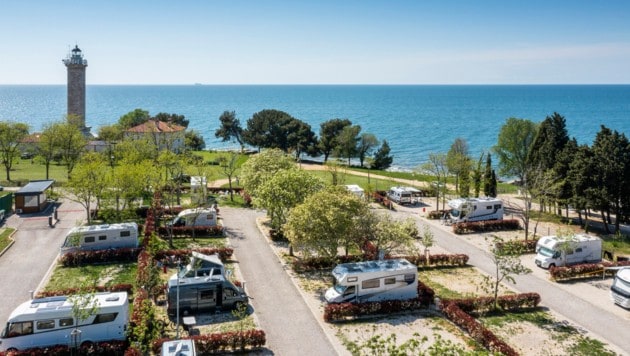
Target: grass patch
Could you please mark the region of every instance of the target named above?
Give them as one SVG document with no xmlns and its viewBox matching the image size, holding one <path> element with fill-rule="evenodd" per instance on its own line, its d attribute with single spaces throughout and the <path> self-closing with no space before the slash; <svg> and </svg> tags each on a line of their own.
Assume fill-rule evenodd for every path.
<svg viewBox="0 0 630 356">
<path fill-rule="evenodd" d="M 23 185 L 28 182 L 34 180 L 41 180 L 46 179 L 46 172 L 45 165 L 40 163 L 36 157 L 31 163 L 31 159 L 20 159 L 16 160 L 10 173 L 11 182 L 4 180 L 0 181 L 0 184 L 7 186 Z M 63 165 L 59 165 L 53 162 L 49 166 L 49 179 L 53 179 L 58 183 L 62 183 L 67 181 L 67 167 Z M 6 173 L 2 176 L 6 179 Z M 2 172 L 6 172 L 4 168 Z"/>
<path fill-rule="evenodd" d="M 9 237 L 15 230 L 14 228 L 3 228 L 1 233 L 0 234 L 0 251 L 2 251 L 9 245 L 11 241 Z"/>
<path fill-rule="evenodd" d="M 226 247 L 227 243 L 225 237 L 197 237 L 193 240 L 192 238 L 173 238 L 173 244 L 176 249 L 182 249 L 204 247 L 217 248 L 221 248 Z M 168 241 L 168 237 L 162 238 L 166 241 Z"/>
<path fill-rule="evenodd" d="M 89 265 L 78 267 L 64 267 L 58 264 L 53 273 L 44 290 L 47 291 L 52 291 L 70 288 L 76 288 L 81 287 L 84 282 L 90 282 L 97 281 L 97 285 L 134 284 L 137 272 L 137 263 L 117 263 L 113 264 Z"/>
<path fill-rule="evenodd" d="M 479 271 L 472 267 L 440 268 L 435 268 L 423 269 L 419 265 L 419 280 L 434 290 L 436 296 L 442 299 L 450 299 L 474 297 L 482 295 L 480 290 L 474 289 L 457 289 L 458 287 L 479 286 L 483 278 Z M 463 281 L 460 283 L 452 284 L 452 286 L 445 286 L 446 281 Z"/>
</svg>

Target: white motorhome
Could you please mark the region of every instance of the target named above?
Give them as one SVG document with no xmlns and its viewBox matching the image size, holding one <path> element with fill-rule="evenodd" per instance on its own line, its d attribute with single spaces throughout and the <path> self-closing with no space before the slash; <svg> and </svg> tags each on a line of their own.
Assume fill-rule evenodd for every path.
<svg viewBox="0 0 630 356">
<path fill-rule="evenodd" d="M 422 191 L 416 188 L 412 187 L 403 187 L 403 189 L 404 189 L 411 194 L 411 199 L 410 203 L 415 205 L 421 203 L 422 193 Z"/>
<path fill-rule="evenodd" d="M 451 200 L 447 203 L 451 209 L 449 214 L 449 218 L 452 223 L 481 221 L 488 220 L 502 220 L 504 211 L 503 204 L 501 200 L 497 198 L 488 197 L 486 198 L 460 198 Z"/>
<path fill-rule="evenodd" d="M 391 187 L 387 193 L 388 198 L 397 203 L 402 205 L 407 204 L 411 204 L 412 200 L 412 193 L 409 191 L 404 187 Z"/>
<path fill-rule="evenodd" d="M 581 263 L 593 263 L 602 261 L 602 240 L 598 237 L 581 234 L 577 234 L 566 239 L 562 239 L 555 236 L 544 236 L 539 239 L 536 246 L 536 252 L 535 263 L 540 267 L 545 268 L 549 268 L 553 266 L 562 266 Z"/>
<path fill-rule="evenodd" d="M 617 271 L 613 283 L 611 287 L 611 297 L 614 303 L 626 309 L 630 309 L 630 267 L 623 267 Z"/>
<path fill-rule="evenodd" d="M 98 307 L 95 314 L 79 322 L 73 315 L 73 299 L 67 296 L 51 297 L 31 300 L 23 303 L 12 312 L 1 335 L 0 344 L 0 351 L 15 350 L 22 350 L 37 347 L 47 347 L 55 345 L 67 345 L 76 342 L 81 345 L 104 341 L 117 340 L 126 340 L 129 307 L 127 292 L 113 292 L 111 293 L 98 293 L 94 295 L 94 301 Z M 80 335 L 74 340 L 74 335 Z"/>
<path fill-rule="evenodd" d="M 325 293 L 325 300 L 329 303 L 354 302 L 364 302 L 396 299 L 400 300 L 418 298 L 418 288 L 417 267 L 404 259 L 369 261 L 339 264 L 333 269 L 332 273 L 336 284 Z"/>
<path fill-rule="evenodd" d="M 168 224 L 175 227 L 182 226 L 213 226 L 217 225 L 217 214 L 215 208 L 195 208 L 191 209 L 186 209 L 182 211 Z"/>
<path fill-rule="evenodd" d="M 81 250 L 100 250 L 122 248 L 135 248 L 139 246 L 138 231 L 138 225 L 135 223 L 120 223 L 118 224 L 112 224 L 96 225 L 76 227 L 69 231 L 61 248 L 61 254 Z"/>
<path fill-rule="evenodd" d="M 347 190 L 355 195 L 360 198 L 363 198 L 364 196 L 364 191 L 360 186 L 356 185 L 347 185 L 345 186 Z"/>
</svg>

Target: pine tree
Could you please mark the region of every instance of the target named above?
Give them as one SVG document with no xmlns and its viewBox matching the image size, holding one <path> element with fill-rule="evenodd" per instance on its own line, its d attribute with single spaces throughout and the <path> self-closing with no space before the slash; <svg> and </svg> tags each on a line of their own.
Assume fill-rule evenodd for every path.
<svg viewBox="0 0 630 356">
<path fill-rule="evenodd" d="M 372 165 L 373 169 L 380 170 L 384 170 L 390 167 L 393 161 L 393 157 L 389 155 L 391 150 L 386 140 L 383 140 L 382 144 L 378 151 L 374 154 L 374 160 Z"/>
</svg>

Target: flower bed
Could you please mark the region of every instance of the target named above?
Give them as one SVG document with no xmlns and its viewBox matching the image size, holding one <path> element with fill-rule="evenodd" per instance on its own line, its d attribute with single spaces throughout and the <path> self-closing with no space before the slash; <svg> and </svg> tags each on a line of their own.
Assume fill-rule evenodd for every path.
<svg viewBox="0 0 630 356">
<path fill-rule="evenodd" d="M 486 221 L 466 222 L 457 223 L 453 224 L 453 232 L 456 234 L 474 233 L 481 232 L 493 231 L 516 230 L 520 228 L 520 224 L 518 220 L 514 219 L 508 219 L 504 220 L 490 220 Z"/>
<path fill-rule="evenodd" d="M 158 234 L 161 236 L 168 236 L 170 230 L 172 231 L 173 237 L 192 237 L 194 232 L 195 236 L 199 237 L 203 236 L 216 237 L 223 237 L 224 233 L 223 226 L 219 225 L 212 226 L 190 226 L 166 227 L 158 227 Z"/>
<path fill-rule="evenodd" d="M 300 273 L 331 269 L 338 264 L 344 263 L 365 261 L 371 259 L 364 255 L 349 255 L 347 256 L 337 256 L 333 258 L 316 257 L 299 260 L 295 260 L 292 265 L 293 270 Z M 456 266 L 465 266 L 470 256 L 463 254 L 437 254 L 429 256 L 429 266 L 435 267 Z M 416 265 L 421 267 L 426 265 L 426 259 L 425 255 L 393 256 L 387 255 L 384 259 L 398 259 L 403 258 Z"/>
<path fill-rule="evenodd" d="M 604 267 L 626 266 L 630 266 L 630 261 L 620 261 L 616 263 L 605 261 L 599 263 L 581 264 L 560 267 L 554 266 L 549 268 L 550 278 L 555 281 L 560 281 L 580 279 L 585 279 L 602 276 L 604 272 Z M 609 274 L 614 276 L 614 271 L 610 270 Z"/>
<path fill-rule="evenodd" d="M 113 340 L 111 341 L 105 341 L 83 346 L 80 346 L 78 354 L 83 355 L 101 355 L 105 356 L 114 355 L 122 355 L 129 346 L 126 341 L 121 341 Z M 5 352 L 0 352 L 0 355 L 23 356 L 41 355 L 58 356 L 73 355 L 73 350 L 67 345 L 57 345 L 44 348 L 32 348 L 19 351 Z"/>
</svg>

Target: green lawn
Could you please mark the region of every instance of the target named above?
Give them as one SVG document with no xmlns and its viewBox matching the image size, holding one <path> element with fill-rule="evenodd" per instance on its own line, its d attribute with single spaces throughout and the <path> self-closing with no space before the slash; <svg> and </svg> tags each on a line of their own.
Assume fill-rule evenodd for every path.
<svg viewBox="0 0 630 356">
<path fill-rule="evenodd" d="M 3 228 L 1 233 L 0 234 L 0 251 L 2 251 L 8 246 L 11 241 L 8 237 L 16 230 L 12 228 Z"/>
<path fill-rule="evenodd" d="M 10 173 L 11 181 L 10 183 L 6 178 L 6 170 L 4 166 L 1 166 L 2 172 L 0 183 L 5 186 L 15 186 L 19 183 L 23 185 L 28 182 L 34 180 L 41 180 L 46 179 L 46 174 L 45 165 L 38 163 L 37 159 L 32 160 L 28 159 L 18 159 L 14 164 Z M 58 165 L 55 163 L 51 163 L 49 171 L 49 179 L 53 179 L 57 182 L 62 183 L 67 181 L 67 170 L 66 166 Z"/>
<path fill-rule="evenodd" d="M 111 264 L 88 265 L 79 267 L 65 267 L 57 265 L 49 281 L 44 290 L 51 291 L 72 288 L 80 288 L 85 282 L 92 283 L 95 281 L 97 285 L 112 285 L 124 283 L 133 285 L 135 283 L 137 267 L 137 263 L 115 263 Z"/>
</svg>

